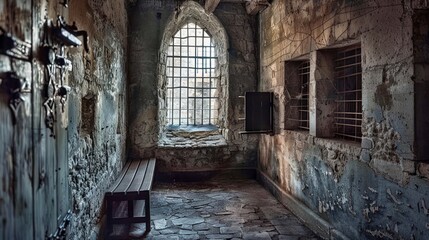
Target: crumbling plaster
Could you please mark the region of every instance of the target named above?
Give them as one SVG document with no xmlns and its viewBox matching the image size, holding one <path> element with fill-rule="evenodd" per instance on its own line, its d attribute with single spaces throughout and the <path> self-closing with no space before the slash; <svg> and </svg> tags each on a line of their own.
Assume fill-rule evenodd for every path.
<svg viewBox="0 0 429 240">
<path fill-rule="evenodd" d="M 262 136 L 259 145 L 259 169 L 280 187 L 290 193 L 338 230 L 353 239 L 372 238 L 407 238 L 424 239 L 428 234 L 427 224 L 429 220 L 423 208 L 428 195 L 429 187 L 426 163 L 416 164 L 415 146 L 414 91 L 414 73 L 413 16 L 415 9 L 428 9 L 428 3 L 424 1 L 389 1 L 385 0 L 367 1 L 283 1 L 275 0 L 269 8 L 262 12 L 260 20 L 261 66 L 260 91 L 274 91 L 276 97 L 275 112 L 275 136 Z M 362 97 L 363 115 L 362 142 L 358 143 L 323 137 L 323 129 L 327 127 L 320 117 L 313 118 L 316 130 L 309 132 L 285 130 L 285 119 L 288 113 L 283 110 L 289 98 L 285 94 L 284 80 L 289 76 L 284 71 L 284 61 L 292 60 L 302 56 L 310 56 L 310 105 L 310 111 L 325 111 L 317 104 L 326 100 L 316 95 L 316 87 L 322 79 L 330 79 L 320 68 L 323 50 L 358 42 L 362 46 Z"/>
<path fill-rule="evenodd" d="M 207 171 L 223 169 L 252 168 L 256 166 L 258 136 L 240 135 L 238 132 L 244 129 L 244 122 L 239 120 L 244 114 L 244 101 L 238 97 L 246 92 L 256 90 L 257 69 L 256 50 L 257 43 L 256 32 L 256 19 L 246 13 L 245 7 L 241 4 L 221 3 L 211 15 L 204 12 L 201 6 L 192 10 L 188 9 L 182 9 L 186 13 L 193 14 L 197 19 L 203 18 L 209 33 L 213 35 L 216 41 L 228 41 L 219 43 L 221 63 L 222 88 L 223 94 L 220 100 L 224 107 L 220 110 L 221 120 L 220 133 L 225 137 L 219 138 L 212 136 L 202 139 L 197 133 L 191 137 L 183 138 L 184 134 L 165 132 L 163 124 L 165 120 L 162 110 L 164 95 L 163 91 L 165 84 L 161 75 L 164 68 L 162 61 L 165 56 L 161 51 L 165 48 L 166 43 L 162 41 L 163 37 L 173 35 L 178 28 L 172 20 L 178 21 L 178 26 L 186 20 L 186 14 L 176 13 L 175 9 L 181 9 L 177 1 L 161 1 L 143 0 L 130 3 L 128 11 L 130 20 L 129 31 L 129 81 L 128 86 L 129 100 L 128 158 L 157 157 L 157 171 L 163 172 L 182 171 Z M 184 1 L 184 5 L 197 5 L 199 1 L 191 2 Z M 213 21 L 216 17 L 220 24 Z"/>
<path fill-rule="evenodd" d="M 87 53 L 82 49 L 70 49 L 69 54 L 73 64 L 73 70 L 69 78 L 70 86 L 73 88 L 68 101 L 69 111 L 68 136 L 69 167 L 72 202 L 72 210 L 75 215 L 71 224 L 70 239 L 96 239 L 102 224 L 104 193 L 116 177 L 122 166 L 125 158 L 125 123 L 120 115 L 125 115 L 125 107 L 120 105 L 125 103 L 119 99 L 125 98 L 127 38 L 127 19 L 125 2 L 113 0 L 107 1 L 92 0 L 87 2 L 79 1 L 70 1 L 69 6 L 69 22 L 75 21 L 77 26 L 88 31 L 89 40 L 89 52 Z M 82 102 L 85 97 L 90 104 L 83 105 Z M 87 129 L 83 129 L 85 122 L 89 122 Z"/>
</svg>

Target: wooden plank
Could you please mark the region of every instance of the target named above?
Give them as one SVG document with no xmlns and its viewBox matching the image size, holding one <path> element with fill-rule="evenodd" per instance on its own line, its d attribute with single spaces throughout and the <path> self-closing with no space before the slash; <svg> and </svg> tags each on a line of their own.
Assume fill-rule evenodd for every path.
<svg viewBox="0 0 429 240">
<path fill-rule="evenodd" d="M 56 126 L 56 150 L 55 148 L 57 166 L 56 171 L 56 175 L 57 189 L 56 193 L 57 209 L 57 213 L 58 225 L 60 224 L 67 212 L 70 208 L 71 204 L 71 199 L 69 195 L 69 182 L 68 159 L 68 152 L 67 131 L 62 126 L 60 121 L 57 121 Z"/>
<path fill-rule="evenodd" d="M 148 164 L 148 168 L 147 169 L 145 178 L 140 188 L 140 191 L 146 191 L 151 189 L 154 176 L 154 172 L 156 160 L 154 159 L 150 159 Z"/>
<path fill-rule="evenodd" d="M 138 169 L 139 161 L 131 161 L 130 166 L 126 172 L 126 173 L 124 177 L 118 186 L 114 191 L 115 192 L 121 192 L 126 193 L 132 181 L 136 175 Z"/>
<path fill-rule="evenodd" d="M 128 190 L 128 193 L 135 192 L 139 192 L 140 188 L 141 185 L 146 175 L 146 173 L 148 165 L 148 161 L 146 160 L 139 160 L 141 161 L 137 161 L 140 163 L 138 168 L 137 173 L 130 186 Z"/>
<path fill-rule="evenodd" d="M 21 104 L 18 112 L 16 124 L 8 127 L 13 128 L 12 152 L 13 172 L 13 193 L 14 235 L 13 239 L 33 239 L 33 191 L 32 186 L 33 160 L 31 152 L 32 150 L 31 125 L 32 127 L 31 110 L 32 104 L 31 99 L 31 95 L 27 93 L 20 94 L 24 100 Z M 31 42 L 32 36 L 32 29 L 26 26 L 31 26 L 32 20 L 32 6 L 31 1 L 6 1 L 6 9 L 10 9 L 7 13 L 9 21 L 5 27 L 7 31 L 20 40 L 27 42 Z M 32 79 L 32 66 L 30 62 L 20 60 L 12 59 L 11 64 L 19 76 L 24 77 L 31 87 Z M 25 231 L 22 230 L 25 225 Z M 18 23 L 15 19 L 19 19 Z"/>
<path fill-rule="evenodd" d="M 58 198 L 68 198 L 68 178 L 68 174 L 62 172 L 60 178 L 58 175 L 59 164 L 63 166 L 67 165 L 67 148 L 58 153 L 58 144 L 62 145 L 67 144 L 67 134 L 57 134 L 56 138 L 51 137 L 51 131 L 45 126 L 45 110 L 42 105 L 46 99 L 42 89 L 45 82 L 44 67 L 37 60 L 33 64 L 32 108 L 33 134 L 33 149 L 34 163 L 33 174 L 34 178 L 33 187 L 34 196 L 33 205 L 35 206 L 33 218 L 34 234 L 33 239 L 45 239 L 45 237 L 55 232 L 58 226 L 58 222 L 61 221 L 59 210 L 68 209 L 70 203 L 66 201 L 59 203 Z M 42 29 L 38 24 L 44 22 L 44 17 L 51 17 L 55 18 L 57 10 L 55 6 L 45 1 L 29 1 L 33 3 L 32 9 L 33 27 L 33 40 L 32 44 L 34 51 L 41 45 L 40 36 Z M 60 181 L 61 183 L 62 191 L 58 192 L 58 187 Z M 67 170 L 68 166 L 63 168 L 63 172 Z"/>
<path fill-rule="evenodd" d="M 13 136 L 12 119 L 12 115 L 7 105 L 8 97 L 4 90 L 0 88 L 0 167 L 0 181 L 3 187 L 0 187 L 0 215 L 4 220 L 0 222 L 0 239 L 14 239 L 14 226 L 13 191 L 13 169 L 12 144 Z M 6 57 L 0 55 L 0 62 L 7 62 Z M 2 67 L 0 65 L 0 70 L 5 71 Z"/>
<path fill-rule="evenodd" d="M 128 171 L 128 167 L 129 168 L 131 163 L 129 162 L 127 162 L 123 168 L 121 172 L 119 177 L 118 178 L 112 186 L 112 187 L 107 190 L 108 193 L 113 193 L 114 191 L 122 181 L 125 176 L 127 171 Z"/>
</svg>

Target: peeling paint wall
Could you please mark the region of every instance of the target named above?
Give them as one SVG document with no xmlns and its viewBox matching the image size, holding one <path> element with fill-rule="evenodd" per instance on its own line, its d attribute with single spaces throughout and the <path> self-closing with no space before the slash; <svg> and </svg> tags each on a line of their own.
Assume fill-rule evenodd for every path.
<svg viewBox="0 0 429 240">
<path fill-rule="evenodd" d="M 203 139 L 197 134 L 178 141 L 176 145 L 172 147 L 171 140 L 165 139 L 160 132 L 165 117 L 159 111 L 163 105 L 161 96 L 166 94 L 161 93 L 163 86 L 160 80 L 159 72 L 164 68 L 159 64 L 159 60 L 163 55 L 159 53 L 162 46 L 162 40 L 170 19 L 174 17 L 178 1 L 158 1 L 145 0 L 132 3 L 128 11 L 130 20 L 129 31 L 129 81 L 128 85 L 129 97 L 129 137 L 127 143 L 129 158 L 157 157 L 157 170 L 162 172 L 183 171 L 208 171 L 221 169 L 248 168 L 254 168 L 256 164 L 257 136 L 239 135 L 244 128 L 244 122 L 238 119 L 244 116 L 244 100 L 238 97 L 248 91 L 255 91 L 257 75 L 256 43 L 256 19 L 246 14 L 245 7 L 241 4 L 221 3 L 213 14 L 219 20 L 226 32 L 229 41 L 224 44 L 228 47 L 228 56 L 220 56 L 228 59 L 229 78 L 225 79 L 227 85 L 223 86 L 228 93 L 221 101 L 225 101 L 226 106 L 221 121 L 228 125 L 221 131 L 225 139 L 213 137 Z M 214 32 L 215 37 L 220 34 L 218 32 Z M 207 20 L 212 16 L 206 15 Z M 204 4 L 202 0 L 197 2 Z M 173 134 L 167 133 L 167 137 Z"/>
<path fill-rule="evenodd" d="M 416 131 L 428 131 L 415 121 L 429 121 L 422 113 L 416 118 L 415 107 L 428 105 L 415 95 L 415 77 L 419 77 L 424 87 L 419 96 L 423 96 L 427 88 L 427 76 L 422 72 L 416 74 L 415 69 L 427 65 L 427 59 L 420 54 L 428 45 L 423 40 L 427 34 L 427 22 L 420 11 L 426 11 L 429 7 L 427 1 L 389 1 L 385 0 L 333 1 L 286 1 L 274 0 L 271 6 L 262 12 L 260 20 L 261 75 L 259 90 L 274 91 L 277 102 L 275 106 L 276 132 L 274 136 L 262 136 L 259 145 L 259 169 L 267 175 L 281 188 L 290 193 L 334 227 L 351 239 L 377 238 L 396 239 L 425 239 L 429 234 L 427 226 L 429 219 L 426 208 L 429 194 L 428 163 L 415 161 L 427 159 L 426 153 L 417 154 L 416 149 L 421 145 L 426 146 L 428 140 L 422 136 L 416 138 Z M 288 112 L 284 110 L 289 98 L 285 95 L 285 80 L 289 75 L 284 70 L 285 62 L 305 56 L 310 60 L 310 79 L 317 79 L 310 83 L 310 102 L 321 103 L 325 100 L 319 96 L 312 84 L 320 84 L 320 66 L 326 59 L 320 57 L 322 51 L 335 47 L 352 44 L 360 43 L 362 50 L 362 104 L 363 110 L 362 139 L 359 143 L 336 139 L 325 135 L 324 130 L 330 126 L 323 118 L 323 103 L 310 110 L 317 112 L 317 117 L 310 120 L 316 129 L 309 132 L 286 130 L 284 126 Z M 418 57 L 421 64 L 415 65 Z"/>
<path fill-rule="evenodd" d="M 66 1 L 55 0 L 11 1 L 0 1 L 0 26 L 17 38 L 27 42 L 31 45 L 32 58 L 28 61 L 16 60 L 0 54 L 0 74 L 13 70 L 26 79 L 29 88 L 23 96 L 24 100 L 18 113 L 19 122 L 14 126 L 12 112 L 8 107 L 9 95 L 2 86 L 3 76 L 0 80 L 0 153 L 0 239 L 44 239 L 55 233 L 68 210 L 72 210 L 72 216 L 66 239 L 96 239 L 100 229 L 104 196 L 104 192 L 119 172 L 125 158 L 125 109 L 126 89 L 127 18 L 125 1 L 110 0 Z M 89 51 L 85 52 L 84 47 L 64 47 L 64 56 L 71 61 L 71 71 L 63 71 L 57 66 L 50 67 L 51 73 L 42 61 L 42 46 L 56 46 L 56 55 L 61 55 L 59 43 L 49 37 L 44 25 L 47 20 L 53 20 L 53 25 L 57 26 L 57 15 L 63 16 L 65 21 L 71 25 L 75 22 L 77 29 L 88 32 L 88 43 Z M 52 132 L 45 123 L 47 110 L 44 105 L 49 93 L 54 89 L 47 90 L 49 79 L 55 81 L 58 87 L 62 84 L 69 86 L 70 90 L 63 106 L 56 95 Z M 68 2 L 68 7 L 62 6 L 63 2 Z"/>
</svg>

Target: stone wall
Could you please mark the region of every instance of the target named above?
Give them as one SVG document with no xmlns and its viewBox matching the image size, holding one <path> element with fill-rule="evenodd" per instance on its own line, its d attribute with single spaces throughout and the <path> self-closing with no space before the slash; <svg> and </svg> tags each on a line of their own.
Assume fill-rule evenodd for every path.
<svg viewBox="0 0 429 240">
<path fill-rule="evenodd" d="M 420 69 L 427 64 L 427 44 L 421 41 L 427 34 L 427 19 L 423 16 L 428 7 L 427 1 L 389 1 L 385 0 L 371 1 L 362 0 L 358 1 L 286 1 L 274 0 L 271 6 L 261 13 L 260 24 L 261 71 L 260 90 L 274 91 L 276 97 L 275 112 L 275 136 L 262 136 L 259 145 L 259 170 L 283 190 L 305 205 L 319 217 L 351 239 L 376 238 L 398 239 L 403 238 L 424 239 L 429 233 L 427 227 L 429 221 L 425 203 L 429 200 L 428 163 L 418 161 L 427 159 L 427 154 L 415 150 L 422 146 L 426 146 L 427 142 L 418 131 L 427 132 L 427 117 L 420 111 L 414 112 L 415 106 L 427 106 L 421 97 L 427 90 L 427 75 L 422 71 L 415 73 L 415 68 Z M 330 56 L 325 54 L 331 49 L 358 43 L 362 50 L 362 98 L 363 118 L 361 142 L 352 142 L 333 138 L 330 134 L 331 123 L 329 119 L 331 109 L 326 107 L 330 100 L 325 79 L 333 79 L 327 70 Z M 285 70 L 285 62 L 301 58 L 310 60 L 310 132 L 289 130 L 287 122 L 289 100 L 285 90 L 288 74 Z M 418 86 L 413 82 L 417 75 L 422 89 L 414 91 Z"/>
<path fill-rule="evenodd" d="M 172 134 L 163 132 L 164 117 L 160 111 L 163 105 L 162 100 L 162 84 L 160 74 L 163 67 L 159 63 L 163 56 L 160 51 L 166 43 L 162 41 L 164 35 L 172 36 L 174 29 L 171 24 L 172 19 L 180 19 L 181 14 L 175 12 L 177 1 L 154 1 L 146 0 L 133 2 L 129 9 L 129 81 L 128 85 L 129 97 L 129 122 L 128 154 L 129 158 L 157 157 L 157 170 L 162 172 L 181 171 L 207 171 L 220 169 L 243 168 L 254 168 L 256 162 L 257 136 L 239 135 L 238 131 L 244 130 L 244 123 L 238 119 L 244 116 L 244 101 L 238 97 L 248 91 L 256 90 L 257 69 L 256 48 L 257 43 L 255 30 L 257 26 L 255 18 L 246 14 L 243 4 L 221 3 L 212 15 L 207 14 L 203 11 L 198 13 L 209 21 L 213 18 L 217 18 L 223 28 L 214 29 L 217 25 L 213 23 L 214 36 L 219 35 L 217 31 L 226 31 L 228 42 L 223 43 L 227 48 L 227 56 L 220 56 L 229 62 L 226 67 L 224 88 L 227 93 L 220 101 L 225 101 L 222 122 L 226 123 L 221 128 L 222 139 L 212 135 L 194 144 L 200 136 L 192 134 L 187 138 L 192 140 L 188 145 L 186 139 L 175 144 L 164 138 Z"/>
<path fill-rule="evenodd" d="M 68 101 L 69 111 L 68 134 L 68 147 L 69 167 L 72 204 L 71 208 L 74 214 L 71 229 L 70 239 L 96 239 L 102 222 L 104 194 L 121 169 L 125 158 L 125 112 L 124 99 L 126 99 L 126 80 L 127 22 L 126 5 L 125 1 L 109 0 L 92 0 L 88 1 L 69 1 L 69 22 L 75 22 L 78 27 L 88 31 L 89 40 L 89 53 L 85 52 L 82 48 L 70 49 L 69 54 L 73 64 L 73 69 L 69 78 L 69 83 L 72 88 Z"/>
</svg>

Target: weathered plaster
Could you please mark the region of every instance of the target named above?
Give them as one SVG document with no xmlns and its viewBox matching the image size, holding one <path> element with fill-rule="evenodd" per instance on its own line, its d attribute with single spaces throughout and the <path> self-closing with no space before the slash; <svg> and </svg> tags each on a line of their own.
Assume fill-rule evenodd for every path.
<svg viewBox="0 0 429 240">
<path fill-rule="evenodd" d="M 283 1 L 275 0 L 269 8 L 262 12 L 260 20 L 261 64 L 260 91 L 274 91 L 280 102 L 278 108 L 284 108 L 290 100 L 285 91 L 288 75 L 283 61 L 296 60 L 303 56 L 310 60 L 310 110 L 310 133 L 290 130 L 285 130 L 284 120 L 289 112 L 277 110 L 275 117 L 280 120 L 276 122 L 276 134 L 272 136 L 262 136 L 259 145 L 259 169 L 281 188 L 306 205 L 335 228 L 351 239 L 378 238 L 405 238 L 424 239 L 429 234 L 426 225 L 429 217 L 424 213 L 429 187 L 427 179 L 421 177 L 428 176 L 427 163 L 416 163 L 415 142 L 415 127 L 414 68 L 413 15 L 416 8 L 423 9 L 428 7 L 427 2 L 417 1 L 389 1 L 385 0 L 371 1 Z M 363 116 L 362 141 L 358 143 L 335 139 L 330 134 L 328 120 L 331 114 L 330 109 L 324 107 L 329 101 L 329 86 L 319 83 L 324 79 L 329 80 L 329 48 L 361 43 L 362 53 L 362 96 Z"/>
</svg>

